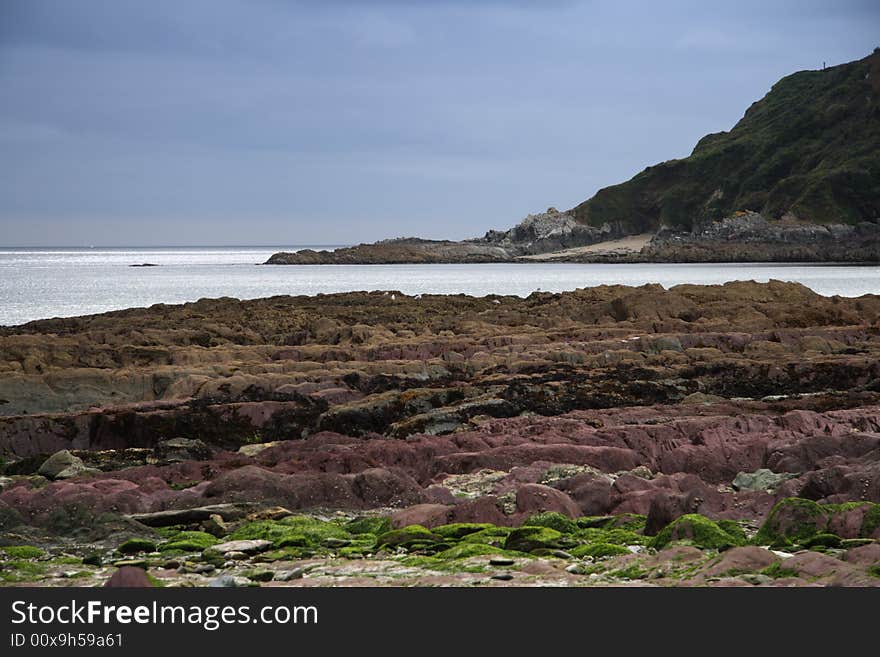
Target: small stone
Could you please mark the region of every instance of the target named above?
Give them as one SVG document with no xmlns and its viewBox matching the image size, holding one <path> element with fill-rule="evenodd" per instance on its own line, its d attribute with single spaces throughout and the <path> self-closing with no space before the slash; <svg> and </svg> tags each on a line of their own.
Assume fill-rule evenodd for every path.
<svg viewBox="0 0 880 657">
<path fill-rule="evenodd" d="M 246 553 L 238 551 L 230 551 L 232 552 L 227 552 L 223 555 L 225 559 L 236 561 L 246 560 L 249 557 Z"/>
<path fill-rule="evenodd" d="M 209 518 L 201 523 L 201 530 L 218 538 L 225 536 L 229 533 L 229 528 L 220 515 L 216 514 L 212 514 Z"/>
<path fill-rule="evenodd" d="M 265 582 L 272 581 L 275 575 L 274 571 L 270 570 L 260 570 L 258 571 L 252 571 L 246 574 L 247 578 L 253 581 L 260 582 Z"/>
<path fill-rule="evenodd" d="M 177 569 L 181 567 L 181 562 L 177 560 L 168 560 L 163 564 L 162 568 L 168 570 Z"/>
<path fill-rule="evenodd" d="M 345 539 L 333 537 L 328 537 L 323 540 L 322 543 L 325 547 L 332 548 L 346 547 L 352 543 L 349 539 Z"/>
<path fill-rule="evenodd" d="M 297 579 L 302 579 L 305 573 L 305 569 L 301 568 L 297 568 L 287 571 L 278 571 L 275 573 L 274 580 L 277 581 L 289 581 Z"/>
<path fill-rule="evenodd" d="M 578 564 L 571 564 L 565 568 L 565 571 L 572 574 L 580 575 L 584 574 L 584 567 Z"/>
<path fill-rule="evenodd" d="M 772 577 L 758 573 L 746 573 L 748 574 L 739 575 L 741 579 L 753 585 L 763 585 L 768 584 L 774 581 Z"/>
<path fill-rule="evenodd" d="M 283 507 L 277 506 L 253 512 L 247 515 L 245 519 L 250 522 L 265 520 L 277 520 L 294 515 L 293 512 Z"/>
<path fill-rule="evenodd" d="M 103 562 L 101 555 L 97 553 L 92 553 L 83 557 L 82 560 L 83 565 L 101 566 Z"/>
<path fill-rule="evenodd" d="M 9 477 L 0 476 L 0 491 L 4 490 L 13 484 L 15 480 Z"/>
<path fill-rule="evenodd" d="M 213 553 L 226 554 L 234 552 L 247 554 L 256 554 L 268 550 L 272 545 L 272 541 L 257 539 L 250 540 L 235 540 L 217 544 L 212 546 L 204 551 Z"/>
<path fill-rule="evenodd" d="M 509 573 L 502 573 L 496 574 L 491 576 L 490 579 L 502 581 L 509 581 L 513 579 L 513 575 Z"/>
<path fill-rule="evenodd" d="M 777 550 L 770 550 L 773 554 L 783 559 L 787 559 L 793 557 L 794 555 L 788 552 L 781 551 Z"/>
<path fill-rule="evenodd" d="M 555 549 L 550 551 L 549 550 L 549 555 L 562 559 L 569 560 L 574 559 L 573 555 L 567 552 L 562 550 Z"/>
<path fill-rule="evenodd" d="M 205 574 L 213 572 L 217 569 L 213 564 L 200 564 L 192 569 L 192 572 L 196 574 Z"/>
<path fill-rule="evenodd" d="M 270 441 L 272 442 L 259 443 L 244 445 L 238 449 L 238 453 L 248 457 L 252 457 L 267 449 L 280 444 L 281 441 Z"/>
<path fill-rule="evenodd" d="M 489 559 L 489 566 L 511 566 L 515 564 L 515 560 L 507 558 L 497 557 Z"/>
</svg>

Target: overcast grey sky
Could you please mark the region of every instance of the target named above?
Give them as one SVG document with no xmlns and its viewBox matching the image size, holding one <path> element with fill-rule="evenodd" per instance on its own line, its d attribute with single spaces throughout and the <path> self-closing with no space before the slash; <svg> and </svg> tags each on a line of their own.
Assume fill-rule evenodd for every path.
<svg viewBox="0 0 880 657">
<path fill-rule="evenodd" d="M 729 128 L 781 75 L 862 58 L 880 43 L 880 4 L 875 1 L 602 2 L 503 0 L 394 1 L 170 0 L 0 0 L 0 245 L 348 244 L 403 235 L 461 238 L 508 226 L 550 205 L 567 208 L 659 161 L 687 155 L 701 135 Z"/>
</svg>

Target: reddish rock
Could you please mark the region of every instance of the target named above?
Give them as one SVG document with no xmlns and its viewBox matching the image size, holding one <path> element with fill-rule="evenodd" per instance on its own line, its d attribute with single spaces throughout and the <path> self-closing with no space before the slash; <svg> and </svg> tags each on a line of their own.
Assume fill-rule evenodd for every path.
<svg viewBox="0 0 880 657">
<path fill-rule="evenodd" d="M 803 551 L 784 561 L 784 568 L 796 571 L 801 578 L 828 578 L 853 571 L 853 566 L 834 557 L 819 552 L 809 551 Z"/>
<path fill-rule="evenodd" d="M 489 523 L 501 526 L 511 525 L 515 524 L 515 517 L 505 515 L 497 498 L 493 496 L 483 496 L 476 499 L 460 502 L 452 509 L 452 522 Z"/>
<path fill-rule="evenodd" d="M 147 576 L 144 570 L 140 568 L 131 566 L 122 566 L 107 580 L 104 586 L 114 588 L 146 588 L 154 586 Z"/>
<path fill-rule="evenodd" d="M 713 577 L 744 573 L 756 573 L 773 564 L 782 560 L 769 550 L 755 546 L 745 546 L 732 548 L 722 553 L 721 558 L 700 573 L 707 577 Z"/>
<path fill-rule="evenodd" d="M 539 512 L 557 512 L 576 519 L 580 514 L 580 509 L 568 495 L 554 488 L 538 484 L 525 484 L 518 489 L 516 495 L 516 509 L 520 514 L 529 515 Z"/>
<path fill-rule="evenodd" d="M 871 565 L 880 564 L 880 543 L 872 543 L 860 547 L 849 549 L 843 557 L 845 561 L 853 564 L 869 566 Z"/>
<path fill-rule="evenodd" d="M 394 512 L 391 517 L 392 526 L 398 528 L 416 524 L 429 528 L 449 523 L 453 507 L 439 504 L 419 504 Z"/>
<path fill-rule="evenodd" d="M 618 504 L 622 496 L 612 488 L 612 480 L 604 474 L 584 473 L 558 483 L 559 488 L 568 494 L 578 506 L 582 515 L 586 516 L 607 514 Z"/>
<path fill-rule="evenodd" d="M 696 491 L 680 494 L 669 493 L 661 491 L 651 499 L 651 503 L 647 515 L 645 530 L 646 535 L 653 536 L 660 532 L 666 526 L 682 515 L 698 512 L 703 500 Z"/>
</svg>

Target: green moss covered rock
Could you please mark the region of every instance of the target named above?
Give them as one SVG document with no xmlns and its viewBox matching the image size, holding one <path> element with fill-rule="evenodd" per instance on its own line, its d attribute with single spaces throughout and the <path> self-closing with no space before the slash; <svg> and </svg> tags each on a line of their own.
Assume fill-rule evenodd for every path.
<svg viewBox="0 0 880 657">
<path fill-rule="evenodd" d="M 773 508 L 754 539 L 757 544 L 768 544 L 780 547 L 807 543 L 811 538 L 821 534 L 834 534 L 843 538 L 872 538 L 880 526 L 880 505 L 869 502 L 862 501 L 839 504 L 820 504 L 811 500 L 799 498 L 786 498 L 777 503 Z"/>
<path fill-rule="evenodd" d="M 431 531 L 447 539 L 457 540 L 480 531 L 488 529 L 492 529 L 494 525 L 487 523 L 454 523 L 435 527 Z"/>
<path fill-rule="evenodd" d="M 658 533 L 650 543 L 652 547 L 659 550 L 674 542 L 685 542 L 701 549 L 716 549 L 721 550 L 746 544 L 744 538 L 727 532 L 717 523 L 699 514 L 688 514 L 678 518 Z"/>
<path fill-rule="evenodd" d="M 503 546 L 509 535 L 515 529 L 510 527 L 490 526 L 489 528 L 472 533 L 466 535 L 460 539 L 462 542 L 475 543 L 481 543 L 499 547 Z"/>
<path fill-rule="evenodd" d="M 135 554 L 143 552 L 153 552 L 157 551 L 157 543 L 148 539 L 134 538 L 126 541 L 118 547 L 118 553 L 127 555 L 130 554 Z"/>
<path fill-rule="evenodd" d="M 416 549 L 432 544 L 443 542 L 443 537 L 432 532 L 423 526 L 419 525 L 410 525 L 400 529 L 392 530 L 383 534 L 377 538 L 377 546 L 381 548 L 384 547 L 393 548 L 402 547 L 406 549 Z"/>
<path fill-rule="evenodd" d="M 199 531 L 181 531 L 174 533 L 170 539 L 158 546 L 158 550 L 162 552 L 177 551 L 192 552 L 205 550 L 207 548 L 218 543 L 219 539 L 208 533 Z"/>
<path fill-rule="evenodd" d="M 319 547 L 331 539 L 344 540 L 352 538 L 350 534 L 342 525 L 332 521 L 325 521 L 307 516 L 291 516 L 278 521 L 258 521 L 245 524 L 229 535 L 228 540 L 246 540 L 257 539 L 270 541 L 277 547 Z"/>
<path fill-rule="evenodd" d="M 564 535 L 557 530 L 547 527 L 525 526 L 514 530 L 507 536 L 503 547 L 507 550 L 523 552 L 531 552 L 538 549 L 558 549 L 564 546 Z"/>
<path fill-rule="evenodd" d="M 561 513 L 555 512 L 542 512 L 531 516 L 522 524 L 525 526 L 538 526 L 551 528 L 564 534 L 569 534 L 577 531 L 578 527 L 577 523 Z"/>
<path fill-rule="evenodd" d="M 589 544 L 581 545 L 574 548 L 569 551 L 572 556 L 579 558 L 587 557 L 600 558 L 618 556 L 631 553 L 625 546 L 606 543 L 591 543 Z"/>
<path fill-rule="evenodd" d="M 475 543 L 462 543 L 455 546 L 432 555 L 436 558 L 446 560 L 463 559 L 477 556 L 507 554 L 503 549 L 483 544 Z"/>
<path fill-rule="evenodd" d="M 15 546 L 8 546 L 0 547 L 0 552 L 8 558 L 17 559 L 37 559 L 45 557 L 46 553 L 39 548 L 28 545 L 17 545 Z"/>
<path fill-rule="evenodd" d="M 378 536 L 391 530 L 392 526 L 390 518 L 386 516 L 366 516 L 354 519 L 345 524 L 344 528 L 349 533 L 353 535 L 370 534 Z"/>
<path fill-rule="evenodd" d="M 839 548 L 842 544 L 842 539 L 837 535 L 826 533 L 819 533 L 805 540 L 802 544 L 802 546 L 808 549 L 821 548 Z"/>
<path fill-rule="evenodd" d="M 861 530 L 861 537 L 866 538 L 880 538 L 880 504 L 873 504 L 870 510 L 865 515 Z"/>
<path fill-rule="evenodd" d="M 788 545 L 794 542 L 801 543 L 813 536 L 823 531 L 827 524 L 827 510 L 814 501 L 800 498 L 786 498 L 777 503 L 756 535 L 754 540 L 756 544 L 767 544 L 779 546 Z"/>
</svg>

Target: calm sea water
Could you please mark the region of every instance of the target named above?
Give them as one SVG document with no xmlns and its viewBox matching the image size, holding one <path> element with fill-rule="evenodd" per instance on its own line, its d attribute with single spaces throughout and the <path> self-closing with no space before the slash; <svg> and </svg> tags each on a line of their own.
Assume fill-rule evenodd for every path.
<svg viewBox="0 0 880 657">
<path fill-rule="evenodd" d="M 276 251 L 303 247 L 266 247 L 188 248 L 116 248 L 0 249 L 0 325 L 13 325 L 40 318 L 81 315 L 161 303 L 177 303 L 224 296 L 246 299 L 285 294 L 295 295 L 364 290 L 398 290 L 408 294 L 426 293 L 509 294 L 524 296 L 536 290 L 561 291 L 604 284 L 638 285 L 655 282 L 667 287 L 682 283 L 714 284 L 735 280 L 781 280 L 801 282 L 823 295 L 857 296 L 868 293 L 880 294 L 880 267 L 753 264 L 530 264 L 318 266 L 256 266 Z M 161 266 L 144 268 L 128 266 L 147 262 Z"/>
</svg>

